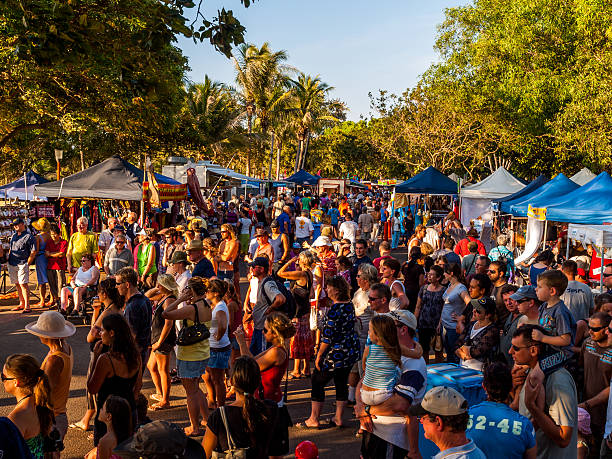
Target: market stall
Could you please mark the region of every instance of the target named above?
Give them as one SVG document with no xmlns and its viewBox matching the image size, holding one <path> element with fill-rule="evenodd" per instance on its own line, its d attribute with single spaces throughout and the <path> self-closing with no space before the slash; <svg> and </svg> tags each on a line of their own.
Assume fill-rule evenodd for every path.
<svg viewBox="0 0 612 459">
<path fill-rule="evenodd" d="M 35 186 L 49 182 L 46 178 L 31 170 L 16 180 L 0 187 L 0 199 L 9 200 L 15 199 L 20 201 L 41 200 L 46 200 L 46 198 L 35 195 Z"/>
<path fill-rule="evenodd" d="M 320 178 L 309 173 L 303 169 L 302 169 L 297 172 L 289 177 L 286 178 L 282 181 L 291 183 L 302 186 L 316 186 Z"/>
<path fill-rule="evenodd" d="M 500 207 L 501 211 L 520 217 L 526 217 L 529 204 L 533 207 L 548 207 L 548 203 L 557 198 L 568 194 L 579 188 L 577 184 L 561 173 L 551 180 L 529 194 L 520 198 L 514 200 L 501 203 Z"/>
<path fill-rule="evenodd" d="M 610 261 L 612 254 L 606 252 L 612 248 L 612 226 L 606 225 L 586 225 L 570 223 L 568 227 L 568 239 L 582 243 L 585 247 L 590 244 L 598 248 L 601 255 L 601 259 L 598 272 L 600 283 L 600 291 L 603 291 L 603 269 L 600 268 L 606 265 L 606 255 Z M 569 249 L 570 243 L 567 250 L 566 257 L 569 257 Z"/>
<path fill-rule="evenodd" d="M 577 173 L 575 174 L 569 179 L 581 186 L 586 184 L 596 177 L 596 175 L 587 168 L 586 167 L 582 169 Z"/>
<path fill-rule="evenodd" d="M 514 193 L 504 197 L 492 200 L 492 204 L 493 210 L 503 210 L 503 207 L 508 207 L 504 203 L 517 200 L 534 192 L 549 181 L 549 180 L 545 175 L 541 175 L 532 181 L 522 189 Z"/>
<path fill-rule="evenodd" d="M 496 199 L 503 198 L 525 188 L 525 183 L 510 173 L 503 167 L 499 167 L 495 172 L 483 180 L 475 184 L 467 186 L 461 188 L 460 195 L 461 205 L 461 221 L 464 226 L 469 226 L 471 220 L 482 218 L 483 222 L 492 220 L 491 209 L 491 202 Z"/>
</svg>

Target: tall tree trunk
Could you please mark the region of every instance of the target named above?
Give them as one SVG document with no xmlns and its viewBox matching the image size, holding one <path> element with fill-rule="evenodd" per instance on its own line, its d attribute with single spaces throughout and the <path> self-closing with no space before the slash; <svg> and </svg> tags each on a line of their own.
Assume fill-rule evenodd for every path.
<svg viewBox="0 0 612 459">
<path fill-rule="evenodd" d="M 250 177 L 251 169 L 251 151 L 252 137 L 251 139 L 252 133 L 252 119 L 250 114 L 247 115 L 248 131 L 248 139 L 249 139 L 247 148 L 246 157 L 246 175 Z"/>
<path fill-rule="evenodd" d="M 304 143 L 303 148 L 302 159 L 302 163 L 300 167 L 301 169 L 305 169 L 306 159 L 309 143 L 310 135 L 308 131 L 306 135 L 306 140 Z"/>
<path fill-rule="evenodd" d="M 271 137 L 270 141 L 271 143 L 270 147 L 269 164 L 268 173 L 267 177 L 269 181 L 271 179 L 272 169 L 273 158 L 275 139 L 275 135 L 273 131 L 271 133 Z"/>
<path fill-rule="evenodd" d="M 79 147 L 80 157 L 81 167 L 82 171 L 85 170 L 84 156 L 82 146 L 82 135 L 83 134 L 79 133 Z"/>
<path fill-rule="evenodd" d="M 277 145 L 277 149 L 276 166 L 276 181 L 280 180 L 280 159 L 282 147 L 282 140 L 280 140 Z"/>
<path fill-rule="evenodd" d="M 301 161 L 302 141 L 299 137 L 298 139 L 298 143 L 297 147 L 295 165 L 294 169 L 294 173 L 298 172 Z"/>
</svg>

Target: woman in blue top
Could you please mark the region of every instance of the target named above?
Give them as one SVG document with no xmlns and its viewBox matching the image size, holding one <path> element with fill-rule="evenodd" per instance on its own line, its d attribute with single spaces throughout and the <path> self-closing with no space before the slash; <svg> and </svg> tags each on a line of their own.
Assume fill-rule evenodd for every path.
<svg viewBox="0 0 612 459">
<path fill-rule="evenodd" d="M 50 222 L 44 217 L 31 224 L 38 232 L 35 238 L 36 244 L 36 256 L 35 261 L 37 281 L 39 289 L 40 301 L 37 307 L 41 308 L 46 306 L 45 302 L 48 281 L 47 274 L 47 259 L 45 252 L 47 242 L 51 239 L 50 234 Z M 51 306 L 52 302 L 46 305 Z"/>
<path fill-rule="evenodd" d="M 321 329 L 321 343 L 315 361 L 315 369 L 312 374 L 311 405 L 311 413 L 309 418 L 296 426 L 300 428 L 320 428 L 319 418 L 325 397 L 325 386 L 333 377 L 336 393 L 336 412 L 334 418 L 330 419 L 330 424 L 339 427 L 343 425 L 342 418 L 348 397 L 348 377 L 353 365 L 359 358 L 359 343 L 355 328 L 355 312 L 354 307 L 350 300 L 350 285 L 342 276 L 334 276 L 327 284 L 327 294 L 333 303 L 325 317 Z"/>
<path fill-rule="evenodd" d="M 461 281 L 462 278 L 460 266 L 455 263 L 451 263 L 445 268 L 444 275 L 449 284 L 443 295 L 444 304 L 442 311 L 438 328 L 438 332 L 442 334 L 443 344 L 447 357 L 448 363 L 458 363 L 459 359 L 455 354 L 455 346 L 459 335 L 456 330 L 457 322 L 457 318 L 462 315 L 464 309 L 471 299 L 465 286 Z"/>
</svg>

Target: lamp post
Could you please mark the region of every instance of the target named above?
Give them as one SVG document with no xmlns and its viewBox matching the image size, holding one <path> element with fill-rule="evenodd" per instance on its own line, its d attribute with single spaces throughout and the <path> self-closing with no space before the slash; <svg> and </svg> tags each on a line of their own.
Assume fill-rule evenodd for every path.
<svg viewBox="0 0 612 459">
<path fill-rule="evenodd" d="M 63 156 L 63 150 L 61 149 L 55 149 L 55 157 L 57 164 L 57 181 L 61 180 L 60 179 L 60 161 L 62 160 Z"/>
</svg>

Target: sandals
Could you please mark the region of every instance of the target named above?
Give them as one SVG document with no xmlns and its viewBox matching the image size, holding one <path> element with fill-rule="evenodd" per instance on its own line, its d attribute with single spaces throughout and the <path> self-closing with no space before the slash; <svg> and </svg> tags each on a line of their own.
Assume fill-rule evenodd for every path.
<svg viewBox="0 0 612 459">
<path fill-rule="evenodd" d="M 301 374 L 296 374 L 290 373 L 288 379 L 291 380 L 300 379 L 304 376 Z"/>
<path fill-rule="evenodd" d="M 295 427 L 301 430 L 320 430 L 322 429 L 321 425 L 313 426 L 309 426 L 304 422 L 306 421 L 303 421 L 296 424 L 295 423 Z"/>
<path fill-rule="evenodd" d="M 163 404 L 160 402 L 151 406 L 151 410 L 154 411 L 158 411 L 170 408 L 171 407 L 170 403 Z"/>
<path fill-rule="evenodd" d="M 149 396 L 149 398 L 158 402 L 161 402 L 162 398 L 162 396 L 161 394 L 153 393 Z"/>
<path fill-rule="evenodd" d="M 69 423 L 69 428 L 79 429 L 79 430 L 87 432 L 87 431 L 91 431 L 92 429 L 91 425 L 87 426 L 87 429 L 83 428 L 83 426 L 78 423 L 71 423 L 70 425 Z"/>
</svg>

